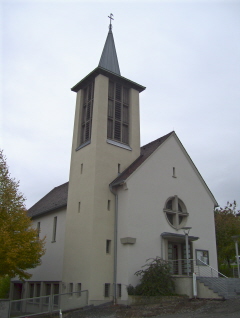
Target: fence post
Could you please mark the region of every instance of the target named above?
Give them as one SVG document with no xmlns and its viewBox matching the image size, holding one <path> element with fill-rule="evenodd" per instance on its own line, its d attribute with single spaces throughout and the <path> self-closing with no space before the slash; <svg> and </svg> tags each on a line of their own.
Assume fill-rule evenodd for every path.
<svg viewBox="0 0 240 318">
<path fill-rule="evenodd" d="M 197 296 L 197 288 L 196 275 L 194 271 L 193 274 L 193 295 L 195 299 Z"/>
</svg>

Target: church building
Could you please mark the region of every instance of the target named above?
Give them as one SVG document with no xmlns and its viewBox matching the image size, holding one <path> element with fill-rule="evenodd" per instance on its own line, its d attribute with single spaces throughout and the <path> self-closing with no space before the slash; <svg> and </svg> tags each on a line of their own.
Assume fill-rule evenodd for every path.
<svg viewBox="0 0 240 318">
<path fill-rule="evenodd" d="M 167 134 L 141 147 L 140 138 L 139 97 L 145 87 L 121 75 L 112 30 L 112 26 L 110 22 L 109 30 L 100 60 L 99 65 L 72 88 L 76 95 L 76 106 L 72 145 L 69 182 L 57 186 L 30 208 L 28 212 L 41 238 L 46 236 L 46 253 L 42 258 L 41 265 L 29 271 L 32 276 L 27 282 L 13 281 L 13 298 L 21 294 L 21 298 L 63 293 L 70 293 L 88 290 L 88 304 L 100 304 L 114 300 L 119 303 L 127 303 L 128 296 L 126 287 L 130 284 L 134 286 L 139 283 L 139 278 L 133 274 L 145 264 L 147 259 L 158 257 L 173 263 L 173 274 L 183 276 L 188 274 L 182 265 L 182 260 L 191 259 L 201 259 L 212 267 L 217 269 L 217 261 L 214 216 L 214 208 L 217 202 L 174 131 Z M 186 235 L 189 240 L 186 248 Z M 188 235 L 183 232 L 190 231 Z"/>
</svg>

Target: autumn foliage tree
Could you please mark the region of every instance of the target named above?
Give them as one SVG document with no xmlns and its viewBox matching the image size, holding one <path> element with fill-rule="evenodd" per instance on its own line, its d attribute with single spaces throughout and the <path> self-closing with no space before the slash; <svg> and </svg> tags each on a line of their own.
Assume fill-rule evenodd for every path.
<svg viewBox="0 0 240 318">
<path fill-rule="evenodd" d="M 217 208 L 215 211 L 215 217 L 216 239 L 217 244 L 218 262 L 220 267 L 225 263 L 230 269 L 231 265 L 231 262 L 236 260 L 235 244 L 231 236 L 240 235 L 240 217 L 237 217 L 237 213 L 238 213 L 236 201 L 232 203 L 227 202 L 227 205 L 223 208 Z"/>
<path fill-rule="evenodd" d="M 31 277 L 31 275 L 25 271 L 39 265 L 41 257 L 44 253 L 44 240 L 39 239 L 37 230 L 32 227 L 31 219 L 27 216 L 27 212 L 24 204 L 25 200 L 24 196 L 19 192 L 19 182 L 18 182 L 11 178 L 6 161 L 2 151 L 0 149 L 0 277 L 7 275 L 13 277 L 17 276 L 21 279 L 27 279 Z"/>
</svg>

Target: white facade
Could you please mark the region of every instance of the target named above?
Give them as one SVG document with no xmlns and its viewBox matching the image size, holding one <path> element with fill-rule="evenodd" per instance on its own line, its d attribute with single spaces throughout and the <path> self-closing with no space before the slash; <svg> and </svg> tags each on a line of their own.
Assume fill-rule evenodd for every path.
<svg viewBox="0 0 240 318">
<path fill-rule="evenodd" d="M 45 237 L 45 247 L 46 253 L 42 257 L 41 262 L 41 266 L 30 270 L 29 269 L 29 273 L 32 274 L 31 281 L 46 281 L 44 282 L 53 281 L 62 281 L 63 257 L 65 233 L 66 208 L 63 208 L 50 212 L 33 220 L 33 226 L 37 229 L 40 222 L 40 232 L 39 236 L 41 239 Z"/>
<path fill-rule="evenodd" d="M 119 189 L 118 194 L 119 209 L 118 218 L 118 276 L 117 281 L 124 286 L 131 285 L 135 286 L 140 280 L 133 274 L 145 264 L 147 259 L 159 256 L 168 261 L 168 239 L 161 238 L 161 234 L 165 232 L 176 234 L 184 234 L 182 229 L 175 229 L 166 218 L 164 211 L 164 206 L 169 198 L 176 195 L 183 201 L 189 214 L 184 225 L 188 227 L 192 227 L 189 234 L 200 238 L 192 243 L 192 258 L 196 258 L 196 250 L 201 250 L 208 251 L 210 264 L 213 268 L 217 268 L 217 262 L 214 217 L 213 211 L 216 203 L 209 190 L 174 133 L 126 180 L 126 183 Z M 121 238 L 131 237 L 137 240 L 134 244 L 121 244 Z M 122 300 L 126 300 L 127 296 L 126 289 L 123 288 Z M 184 258 L 183 255 L 177 255 L 179 259 Z M 184 245 L 184 236 L 180 243 Z M 175 176 L 173 176 L 173 168 L 175 168 Z M 180 244 L 176 239 L 175 244 Z M 169 240 L 174 242 L 174 238 Z"/>
</svg>

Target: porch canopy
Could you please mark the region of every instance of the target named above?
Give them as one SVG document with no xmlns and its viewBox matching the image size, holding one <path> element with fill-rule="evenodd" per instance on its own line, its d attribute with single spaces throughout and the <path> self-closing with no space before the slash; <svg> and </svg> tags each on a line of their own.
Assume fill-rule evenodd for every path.
<svg viewBox="0 0 240 318">
<path fill-rule="evenodd" d="M 178 242 L 185 242 L 185 236 L 184 234 L 180 234 L 167 232 L 163 232 L 161 235 L 162 238 L 167 239 L 171 241 Z M 188 239 L 190 242 L 195 241 L 199 239 L 199 237 L 192 236 L 188 236 Z"/>
</svg>

